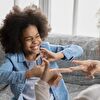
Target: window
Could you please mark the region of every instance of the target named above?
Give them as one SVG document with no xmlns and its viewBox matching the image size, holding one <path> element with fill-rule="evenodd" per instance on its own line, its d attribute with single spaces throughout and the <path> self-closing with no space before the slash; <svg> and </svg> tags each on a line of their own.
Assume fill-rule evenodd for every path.
<svg viewBox="0 0 100 100">
<path fill-rule="evenodd" d="M 9 12 L 12 8 L 14 5 L 15 2 L 15 5 L 17 5 L 21 8 L 25 8 L 27 6 L 34 4 L 38 6 L 39 4 L 39 0 L 0 0 L 0 23 L 1 25 L 3 20 L 7 14 L 8 12 L 9 14 Z"/>
<path fill-rule="evenodd" d="M 71 34 L 72 32 L 72 23 L 73 9 L 73 0 L 51 0 L 51 22 L 52 32 L 50 33 L 60 33 Z"/>
<path fill-rule="evenodd" d="M 90 36 L 95 37 L 93 36 L 98 37 L 100 32 L 100 28 L 98 31 L 97 24 L 97 18 L 96 14 L 100 7 L 100 0 L 0 0 L 0 23 L 2 22 L 5 17 L 6 14 L 11 10 L 14 5 L 14 2 L 19 6 L 22 8 L 26 8 L 24 7 L 35 4 L 36 5 L 41 7 L 46 15 L 48 16 L 48 19 L 51 25 L 52 29 L 51 33 L 57 33 L 64 34 L 68 35 L 68 34 L 72 35 L 72 32 L 75 35 Z M 99 16 L 100 18 L 100 13 Z M 75 8 L 77 9 L 74 9 Z M 73 31 L 74 30 L 76 31 Z"/>
<path fill-rule="evenodd" d="M 51 0 L 51 25 L 52 29 L 51 33 L 55 33 L 59 34 L 57 33 L 66 34 L 72 34 L 73 30 L 73 22 L 75 22 L 74 29 L 75 27 L 76 32 L 74 32 L 74 35 L 80 35 L 85 36 L 98 37 L 99 35 L 99 31 L 97 27 L 97 18 L 96 14 L 100 7 L 100 0 Z M 75 1 L 77 1 L 76 6 L 77 6 L 75 10 L 73 9 L 75 5 Z M 74 19 L 73 16 L 77 18 Z M 77 14 L 76 15 L 76 16 L 73 15 Z"/>
<path fill-rule="evenodd" d="M 35 4 L 35 5 L 39 6 L 39 0 L 17 0 L 18 5 L 17 3 L 17 5 L 21 8 L 25 8 L 27 6 Z"/>
<path fill-rule="evenodd" d="M 96 14 L 100 7 L 100 0 L 79 0 L 79 2 L 78 6 L 79 4 L 78 9 L 78 15 L 77 30 L 77 35 L 90 36 L 92 36 L 95 37 L 93 36 L 98 37 L 99 35 L 99 30 L 97 28 L 97 23 Z"/>
<path fill-rule="evenodd" d="M 12 0 L 0 0 L 0 25 L 8 12 L 9 14 L 9 12 L 12 8 L 14 4 L 14 1 Z"/>
</svg>

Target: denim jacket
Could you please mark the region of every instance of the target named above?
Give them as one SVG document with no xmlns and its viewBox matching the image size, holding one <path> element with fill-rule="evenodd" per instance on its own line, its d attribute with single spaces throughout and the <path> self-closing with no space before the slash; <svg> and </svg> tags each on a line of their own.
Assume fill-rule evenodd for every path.
<svg viewBox="0 0 100 100">
<path fill-rule="evenodd" d="M 25 71 L 28 70 L 27 66 L 26 66 L 24 54 L 21 52 L 22 53 L 11 54 L 7 54 L 5 55 L 4 64 L 3 62 L 0 66 L 0 84 L 4 84 L 6 83 L 10 85 L 11 89 L 11 90 L 14 95 L 15 100 L 17 100 L 22 91 L 23 91 L 25 84 L 26 79 L 25 78 Z M 57 52 L 61 52 L 65 55 L 64 56 L 63 60 L 70 60 L 75 58 L 81 56 L 82 52 L 83 54 L 83 50 L 80 46 L 76 45 L 65 45 L 67 46 L 55 45 L 50 44 L 47 42 L 43 42 L 41 46 L 41 47 L 46 48 L 51 51 L 56 53 Z M 57 87 L 53 86 L 52 85 L 51 90 L 53 93 L 55 100 L 69 100 L 69 96 L 68 91 L 66 87 L 63 78 L 59 83 Z M 53 68 L 58 68 L 58 66 L 56 62 L 50 62 L 50 67 Z M 41 60 L 40 59 L 36 62 L 39 64 L 41 64 Z M 24 100 L 22 99 L 24 98 L 20 99 L 20 100 Z"/>
</svg>

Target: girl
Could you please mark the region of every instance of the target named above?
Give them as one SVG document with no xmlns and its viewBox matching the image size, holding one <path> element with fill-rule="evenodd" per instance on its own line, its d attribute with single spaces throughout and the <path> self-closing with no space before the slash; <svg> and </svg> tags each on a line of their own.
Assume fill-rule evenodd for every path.
<svg viewBox="0 0 100 100">
<path fill-rule="evenodd" d="M 2 75 L 1 76 L 2 80 L 6 80 L 7 76 L 8 77 L 7 81 L 4 81 L 10 84 L 11 90 L 14 95 L 14 98 L 12 99 L 17 100 L 21 95 L 21 100 L 36 100 L 35 96 L 35 92 L 34 87 L 35 84 L 41 76 L 43 72 L 44 68 L 42 64 L 43 64 L 42 57 L 40 54 L 41 53 L 41 49 L 42 47 L 47 49 L 50 51 L 54 52 L 54 56 L 47 56 L 47 59 L 52 58 L 52 60 L 50 63 L 50 67 L 53 68 L 58 68 L 58 66 L 55 60 L 63 59 L 64 60 L 70 60 L 80 56 L 83 52 L 82 48 L 80 46 L 76 45 L 67 45 L 65 46 L 48 44 L 50 43 L 42 41 L 48 36 L 48 32 L 50 31 L 50 27 L 48 24 L 47 18 L 45 16 L 40 10 L 39 8 L 33 8 L 35 9 L 28 8 L 24 10 L 21 11 L 20 9 L 16 7 L 16 9 L 14 8 L 6 17 L 4 21 L 4 23 L 0 30 L 0 40 L 4 50 L 6 54 L 5 56 L 4 63 L 1 64 L 0 69 L 0 73 L 10 71 L 9 78 L 6 73 Z M 59 83 L 57 87 L 54 86 L 50 87 L 50 91 L 49 89 L 50 95 L 50 100 L 69 100 L 69 96 L 68 91 L 63 80 L 63 78 Z M 1 84 L 2 82 L 2 81 L 0 82 Z"/>
</svg>

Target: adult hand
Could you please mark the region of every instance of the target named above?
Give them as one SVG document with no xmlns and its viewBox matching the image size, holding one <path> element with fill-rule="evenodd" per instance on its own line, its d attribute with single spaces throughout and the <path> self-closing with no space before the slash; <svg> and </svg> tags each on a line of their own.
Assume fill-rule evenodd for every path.
<svg viewBox="0 0 100 100">
<path fill-rule="evenodd" d="M 43 73 L 41 77 L 41 81 L 42 80 L 46 82 L 50 85 L 58 85 L 59 81 L 63 78 L 62 77 L 61 73 L 68 73 L 73 71 L 69 68 L 55 68 L 53 69 L 48 67 L 49 65 L 49 61 L 45 59 L 43 59 L 43 60 L 45 64 L 44 72 Z"/>
<path fill-rule="evenodd" d="M 76 64 L 78 64 L 80 65 L 75 67 L 77 71 L 80 70 L 87 73 L 88 76 L 90 76 L 94 77 L 94 73 L 95 74 L 100 72 L 100 61 L 96 60 L 82 60 L 84 61 L 76 60 L 71 61 Z"/>
</svg>

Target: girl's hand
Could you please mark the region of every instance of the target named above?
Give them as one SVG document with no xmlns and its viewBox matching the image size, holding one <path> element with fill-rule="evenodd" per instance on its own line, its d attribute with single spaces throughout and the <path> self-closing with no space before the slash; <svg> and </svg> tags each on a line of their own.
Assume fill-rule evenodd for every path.
<svg viewBox="0 0 100 100">
<path fill-rule="evenodd" d="M 52 69 L 48 67 L 49 65 L 49 61 L 45 59 L 43 59 L 43 60 L 45 64 L 44 72 L 43 73 L 41 77 L 41 81 L 42 80 L 46 82 L 50 85 L 58 85 L 59 81 L 63 78 L 62 77 L 61 73 L 68 73 L 73 71 L 69 68 L 55 68 L 53 69 L 52 67 Z"/>
<path fill-rule="evenodd" d="M 26 71 L 25 76 L 27 77 L 25 78 L 37 77 L 41 77 L 41 76 L 43 73 L 45 66 L 44 62 L 43 61 L 41 65 L 38 65 L 30 70 Z"/>
<path fill-rule="evenodd" d="M 56 61 L 64 57 L 63 53 L 60 52 L 56 53 L 50 51 L 44 48 L 41 48 L 41 53 L 42 57 L 46 59 L 50 62 Z"/>
</svg>

